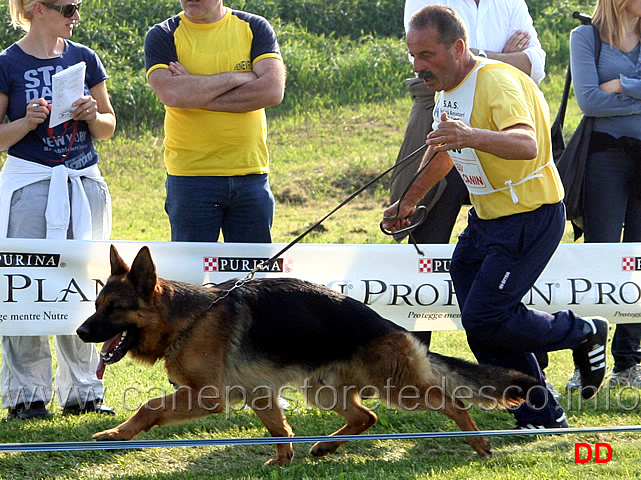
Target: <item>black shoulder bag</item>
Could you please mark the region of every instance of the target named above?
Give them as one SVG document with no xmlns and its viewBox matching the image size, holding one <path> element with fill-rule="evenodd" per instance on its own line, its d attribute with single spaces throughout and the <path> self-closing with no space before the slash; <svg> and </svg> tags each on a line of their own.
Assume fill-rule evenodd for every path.
<svg viewBox="0 0 641 480">
<path fill-rule="evenodd" d="M 564 187 L 565 193 L 564 202 L 566 206 L 567 219 L 571 221 L 574 229 L 574 241 L 580 238 L 583 233 L 584 178 L 590 143 L 590 137 L 593 129 L 594 117 L 584 116 L 565 147 L 562 131 L 571 82 L 571 69 L 568 65 L 563 95 L 559 111 L 551 129 L 553 157 Z M 592 25 L 595 38 L 595 64 L 598 65 L 601 47 L 601 40 L 597 28 Z M 585 24 L 589 23 L 590 18 L 575 11 L 574 17 L 580 19 Z"/>
</svg>

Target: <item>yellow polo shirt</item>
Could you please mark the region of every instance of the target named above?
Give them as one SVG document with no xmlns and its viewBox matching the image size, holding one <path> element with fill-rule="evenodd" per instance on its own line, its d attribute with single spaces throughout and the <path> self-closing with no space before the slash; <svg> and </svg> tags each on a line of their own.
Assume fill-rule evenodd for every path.
<svg viewBox="0 0 641 480">
<path fill-rule="evenodd" d="M 266 122 L 264 109 L 243 113 L 216 112 L 203 109 L 188 109 L 165 107 L 165 119 L 164 160 L 169 174 L 181 176 L 232 176 L 269 173 L 269 157 L 266 144 Z M 199 24 L 188 21 L 183 12 L 151 28 L 145 39 L 145 57 L 147 77 L 157 68 L 168 68 L 170 61 L 178 61 L 193 75 L 211 75 L 224 72 L 243 72 L 252 71 L 252 67 L 257 61 L 267 58 L 281 58 L 275 34 L 269 23 L 260 16 L 238 11 L 227 10 L 222 20 L 209 24 Z"/>
</svg>

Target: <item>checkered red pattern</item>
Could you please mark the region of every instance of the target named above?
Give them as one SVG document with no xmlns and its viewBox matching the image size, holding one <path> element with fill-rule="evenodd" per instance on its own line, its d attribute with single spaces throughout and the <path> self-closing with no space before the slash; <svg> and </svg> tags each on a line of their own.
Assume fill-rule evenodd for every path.
<svg viewBox="0 0 641 480">
<path fill-rule="evenodd" d="M 635 268 L 636 261 L 635 257 L 623 257 L 622 260 L 622 270 L 625 271 L 633 271 L 637 268 Z"/>
<path fill-rule="evenodd" d="M 428 258 L 421 258 L 419 259 L 419 263 L 418 270 L 419 268 L 419 273 L 431 273 L 433 272 L 433 268 L 432 259 Z"/>
<path fill-rule="evenodd" d="M 207 272 L 214 272 L 218 271 L 218 258 L 216 257 L 204 257 L 203 262 L 204 271 Z"/>
<path fill-rule="evenodd" d="M 293 270 L 293 261 L 290 257 L 290 259 L 284 259 L 283 264 L 283 272 L 287 273 L 291 273 Z"/>
</svg>

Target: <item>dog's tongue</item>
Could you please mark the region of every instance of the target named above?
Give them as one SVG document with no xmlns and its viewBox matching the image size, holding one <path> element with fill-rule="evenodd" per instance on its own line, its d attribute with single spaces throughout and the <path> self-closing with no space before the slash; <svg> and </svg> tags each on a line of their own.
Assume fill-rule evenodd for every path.
<svg viewBox="0 0 641 480">
<path fill-rule="evenodd" d="M 96 375 L 99 380 L 102 380 L 103 378 L 106 367 L 106 365 L 103 360 L 102 354 L 106 354 L 117 346 L 121 340 L 122 333 L 120 333 L 107 341 L 103 344 L 99 361 L 96 371 Z"/>
<path fill-rule="evenodd" d="M 104 376 L 105 368 L 106 370 L 106 365 L 102 359 L 103 358 L 99 358 L 99 363 L 96 370 L 96 375 L 99 380 L 102 380 Z"/>
</svg>

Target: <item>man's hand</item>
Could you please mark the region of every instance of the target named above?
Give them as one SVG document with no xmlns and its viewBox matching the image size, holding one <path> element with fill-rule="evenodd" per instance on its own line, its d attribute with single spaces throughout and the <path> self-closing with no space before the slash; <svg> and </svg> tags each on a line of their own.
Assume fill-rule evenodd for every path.
<svg viewBox="0 0 641 480">
<path fill-rule="evenodd" d="M 388 231 L 394 231 L 411 226 L 411 221 L 407 218 L 414 214 L 416 210 L 416 206 L 410 206 L 404 201 L 401 205 L 398 201 L 384 210 L 383 219 L 381 226 Z"/>
<path fill-rule="evenodd" d="M 516 31 L 508 40 L 503 48 L 502 53 L 508 53 L 521 52 L 527 48 L 530 42 L 530 36 L 528 32 L 520 31 Z"/>
<path fill-rule="evenodd" d="M 472 146 L 472 142 L 476 130 L 456 118 L 449 118 L 446 112 L 441 113 L 441 121 L 436 129 L 429 133 L 427 136 L 426 144 L 433 147 L 434 151 L 441 152 L 454 149 L 458 150 L 463 148 Z"/>
<path fill-rule="evenodd" d="M 172 75 L 177 76 L 185 75 L 189 75 L 189 73 L 185 67 L 181 64 L 178 62 L 170 62 L 169 65 L 169 69 L 172 74 Z"/>
<path fill-rule="evenodd" d="M 474 128 L 457 119 L 450 119 L 444 111 L 441 115 L 441 121 L 436 129 L 428 134 L 426 142 L 434 151 L 441 153 L 451 150 L 460 150 L 464 148 L 472 148 L 476 150 L 486 152 L 506 160 L 512 159 L 517 160 L 529 160 L 535 158 L 538 153 L 538 146 L 535 131 L 531 126 L 524 124 L 517 124 L 499 131 Z"/>
</svg>

